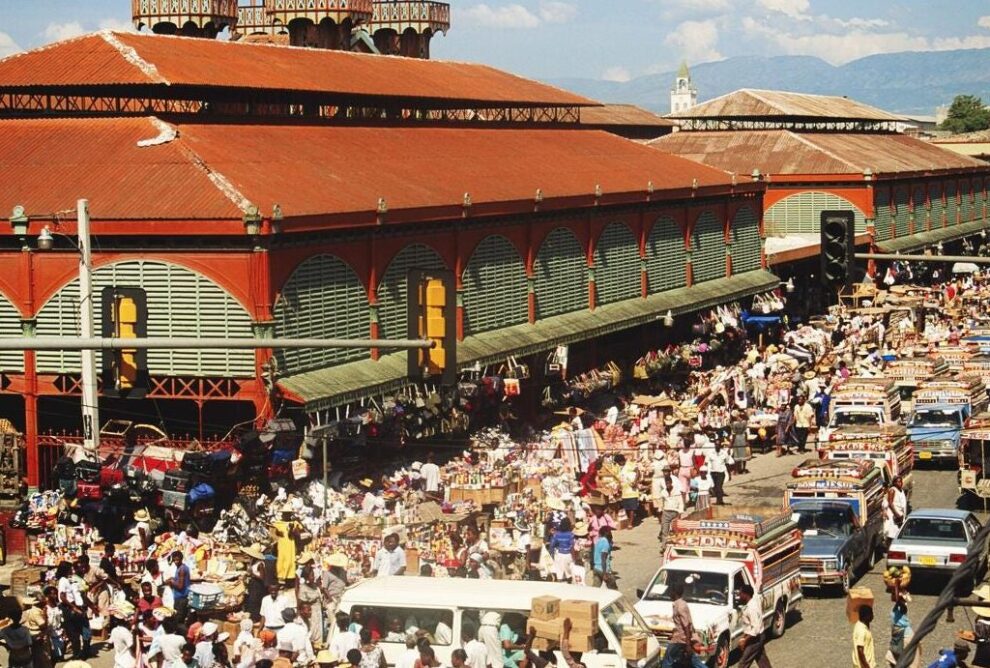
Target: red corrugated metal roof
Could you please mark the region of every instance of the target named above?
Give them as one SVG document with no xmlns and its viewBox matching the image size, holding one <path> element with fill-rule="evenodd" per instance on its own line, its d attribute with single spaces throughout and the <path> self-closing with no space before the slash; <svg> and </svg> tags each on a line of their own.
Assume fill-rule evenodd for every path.
<svg viewBox="0 0 990 668">
<path fill-rule="evenodd" d="M 122 84 L 157 84 L 239 88 L 401 98 L 426 98 L 451 102 L 478 102 L 542 106 L 598 105 L 593 101 L 563 90 L 482 65 L 363 54 L 337 51 L 143 34 L 102 32 L 73 39 L 0 60 L 0 87 L 83 86 L 106 86 Z"/>
<path fill-rule="evenodd" d="M 380 197 L 385 197 L 390 211 L 427 207 L 460 207 L 467 192 L 476 206 L 505 202 L 532 202 L 538 188 L 550 204 L 555 198 L 580 197 L 584 200 L 567 206 L 590 205 L 596 184 L 604 194 L 645 193 L 651 180 L 659 200 L 664 190 L 690 189 L 695 178 L 699 188 L 729 186 L 730 178 L 724 172 L 637 144 L 598 130 L 515 130 L 427 128 L 389 128 L 208 124 L 178 126 L 175 139 L 143 148 L 137 142 L 159 136 L 161 124 L 148 118 L 120 119 L 29 119 L 0 121 L 0 212 L 10 211 L 15 204 L 25 204 L 32 213 L 70 208 L 78 197 L 88 198 L 96 220 L 210 219 L 236 221 L 251 202 L 267 213 L 277 201 L 286 217 L 374 212 Z"/>
<path fill-rule="evenodd" d="M 784 117 L 803 118 L 885 121 L 898 121 L 907 119 L 845 97 L 807 94 L 773 90 L 741 89 L 697 105 L 687 110 L 671 114 L 672 118 L 730 119 L 735 118 L 780 118 Z"/>
<path fill-rule="evenodd" d="M 987 165 L 979 161 L 956 154 L 924 141 L 901 134 L 841 133 L 801 133 L 784 130 L 755 131 L 712 131 L 678 132 L 649 142 L 654 148 L 739 174 L 750 174 L 754 168 L 765 174 L 789 175 L 812 174 L 861 174 L 868 168 L 880 175 L 903 172 L 962 169 Z"/>
<path fill-rule="evenodd" d="M 651 180 L 656 190 L 690 188 L 696 178 L 700 187 L 729 184 L 731 179 L 724 172 L 674 156 L 669 156 L 602 131 L 558 130 L 509 130 L 434 128 L 297 127 L 265 125 L 241 126 L 217 125 L 181 125 L 181 140 L 265 212 L 278 202 L 286 216 L 314 213 L 373 211 L 380 196 L 386 199 L 389 209 L 460 205 L 466 191 L 475 203 L 532 200 L 539 187 L 546 198 L 577 196 L 590 197 L 598 183 L 605 193 L 644 192 Z"/>
<path fill-rule="evenodd" d="M 139 149 L 137 142 L 159 136 L 160 128 L 148 118 L 122 119 L 40 119 L 0 120 L 0 215 L 6 215 L 16 204 L 23 204 L 30 213 L 52 212 L 74 208 L 77 198 L 90 198 L 94 217 L 105 220 L 166 219 L 240 219 L 243 213 L 210 179 L 205 170 L 195 164 L 177 142 Z"/>
</svg>

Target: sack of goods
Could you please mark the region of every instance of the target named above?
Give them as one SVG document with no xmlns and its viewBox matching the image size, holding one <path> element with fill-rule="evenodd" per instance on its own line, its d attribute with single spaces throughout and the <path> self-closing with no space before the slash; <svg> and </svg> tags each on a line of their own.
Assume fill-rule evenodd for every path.
<svg viewBox="0 0 990 668">
<path fill-rule="evenodd" d="M 563 600 L 549 595 L 532 598 L 530 616 L 527 627 L 533 629 L 535 636 L 533 647 L 540 651 L 547 651 L 558 646 L 564 631 L 564 619 L 570 619 L 571 629 L 568 639 L 568 646 L 571 651 L 581 652 L 590 651 L 594 646 L 594 637 L 598 632 L 598 603 L 593 601 L 573 600 Z"/>
</svg>

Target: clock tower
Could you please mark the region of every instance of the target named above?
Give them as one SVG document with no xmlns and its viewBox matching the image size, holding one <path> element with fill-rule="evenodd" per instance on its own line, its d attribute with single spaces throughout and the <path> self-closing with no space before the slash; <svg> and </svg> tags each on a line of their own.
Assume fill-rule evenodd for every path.
<svg viewBox="0 0 990 668">
<path fill-rule="evenodd" d="M 670 112 L 675 113 L 685 111 L 693 107 L 697 104 L 697 90 L 694 86 L 691 81 L 689 70 L 686 62 L 682 60 L 674 85 L 671 89 L 670 96 Z"/>
</svg>

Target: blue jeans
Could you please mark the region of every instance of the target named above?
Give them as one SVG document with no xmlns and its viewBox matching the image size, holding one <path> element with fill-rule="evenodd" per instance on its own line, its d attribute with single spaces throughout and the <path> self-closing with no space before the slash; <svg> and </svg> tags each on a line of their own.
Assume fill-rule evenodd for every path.
<svg viewBox="0 0 990 668">
<path fill-rule="evenodd" d="M 686 644 L 677 643 L 668 645 L 666 651 L 661 668 L 679 668 L 685 664 L 685 661 L 688 657 Z M 708 668 L 702 660 L 697 654 L 691 654 L 689 658 L 690 662 L 691 668 Z"/>
</svg>

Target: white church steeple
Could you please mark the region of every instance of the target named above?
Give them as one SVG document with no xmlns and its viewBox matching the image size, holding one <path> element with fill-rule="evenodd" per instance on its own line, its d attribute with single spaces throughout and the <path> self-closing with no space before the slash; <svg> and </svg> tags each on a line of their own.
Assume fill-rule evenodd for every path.
<svg viewBox="0 0 990 668">
<path fill-rule="evenodd" d="M 691 81 L 689 70 L 686 62 L 682 60 L 674 85 L 671 89 L 670 98 L 670 109 L 671 113 L 675 113 L 685 111 L 693 107 L 697 104 L 697 90 L 694 86 Z"/>
</svg>

